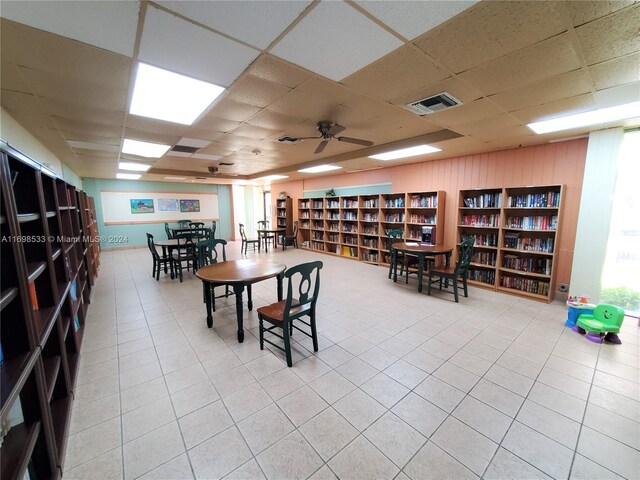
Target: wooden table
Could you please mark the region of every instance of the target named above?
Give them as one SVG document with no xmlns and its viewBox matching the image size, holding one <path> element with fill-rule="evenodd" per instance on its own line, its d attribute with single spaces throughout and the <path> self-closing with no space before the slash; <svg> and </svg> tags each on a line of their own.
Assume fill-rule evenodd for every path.
<svg viewBox="0 0 640 480">
<path fill-rule="evenodd" d="M 397 254 L 399 251 L 404 253 L 413 255 L 418 258 L 418 291 L 422 293 L 422 288 L 425 260 L 427 256 L 432 257 L 438 255 L 445 255 L 445 265 L 449 267 L 453 248 L 447 245 L 421 245 L 420 243 L 408 242 L 398 242 L 391 245 L 392 251 L 391 268 L 394 273 L 393 278 L 395 283 L 397 280 Z"/>
<path fill-rule="evenodd" d="M 248 294 L 248 309 L 252 311 L 253 305 L 251 295 L 251 284 L 275 277 L 277 278 L 277 291 L 278 301 L 282 301 L 283 293 L 283 281 L 286 265 L 260 259 L 241 259 L 239 260 L 231 260 L 202 267 L 196 272 L 196 276 L 202 280 L 205 287 L 205 299 L 207 311 L 207 325 L 210 329 L 213 325 L 212 309 L 213 303 L 212 287 L 223 285 L 229 285 L 233 288 L 236 300 L 236 308 L 238 328 L 237 335 L 240 344 L 244 339 L 242 294 L 246 285 Z"/>
<path fill-rule="evenodd" d="M 267 236 L 270 234 L 274 234 L 276 239 L 276 245 L 278 236 L 282 236 L 282 246 L 283 252 L 285 249 L 285 241 L 284 237 L 286 234 L 286 228 L 276 228 L 274 229 L 258 229 L 257 231 L 259 240 L 262 235 L 265 240 L 265 253 L 268 252 L 268 247 Z"/>
<path fill-rule="evenodd" d="M 167 249 L 168 251 L 168 255 L 171 256 L 174 249 L 179 249 L 183 248 L 187 246 L 187 238 L 179 238 L 177 239 L 173 239 L 161 240 L 154 242 L 156 246 L 162 247 L 162 253 L 163 257 L 167 258 Z M 164 273 L 167 274 L 167 267 L 165 263 Z M 192 241 L 189 245 L 195 245 Z"/>
</svg>

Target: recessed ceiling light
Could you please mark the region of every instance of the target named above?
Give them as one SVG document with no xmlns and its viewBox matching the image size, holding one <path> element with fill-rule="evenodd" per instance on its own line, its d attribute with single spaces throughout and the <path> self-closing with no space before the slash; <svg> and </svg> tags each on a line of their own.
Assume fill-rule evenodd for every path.
<svg viewBox="0 0 640 480">
<path fill-rule="evenodd" d="M 158 158 L 165 154 L 169 150 L 170 146 L 168 145 L 159 144 L 128 139 L 124 139 L 122 150 L 123 153 L 141 156 L 151 158 Z"/>
<path fill-rule="evenodd" d="M 167 179 L 172 180 L 186 180 L 186 177 L 172 176 L 166 176 L 163 178 Z"/>
<path fill-rule="evenodd" d="M 224 88 L 216 85 L 198 80 L 139 62 L 129 113 L 180 124 L 191 125 L 210 104 L 223 92 Z"/>
<path fill-rule="evenodd" d="M 640 102 L 634 102 L 595 110 L 562 117 L 528 124 L 527 127 L 536 133 L 541 134 L 582 127 L 603 124 L 635 117 L 640 117 Z"/>
<path fill-rule="evenodd" d="M 119 179 L 136 180 L 140 178 L 141 176 L 140 174 L 122 173 L 118 172 L 115 176 Z"/>
<path fill-rule="evenodd" d="M 270 181 L 284 179 L 289 178 L 288 176 L 284 175 L 267 175 L 269 176 L 260 177 L 255 179 L 255 180 L 262 181 Z"/>
<path fill-rule="evenodd" d="M 371 158 L 381 160 L 391 160 L 415 156 L 430 153 L 441 151 L 441 149 L 427 145 L 420 145 L 416 146 L 392 151 L 380 154 L 369 156 Z"/>
<path fill-rule="evenodd" d="M 118 168 L 121 170 L 136 171 L 138 171 L 145 172 L 151 168 L 151 165 L 144 164 L 132 162 L 119 162 Z"/>
<path fill-rule="evenodd" d="M 316 166 L 298 170 L 298 172 L 307 173 L 319 173 L 340 169 L 343 167 L 332 165 L 318 165 L 320 166 Z"/>
</svg>

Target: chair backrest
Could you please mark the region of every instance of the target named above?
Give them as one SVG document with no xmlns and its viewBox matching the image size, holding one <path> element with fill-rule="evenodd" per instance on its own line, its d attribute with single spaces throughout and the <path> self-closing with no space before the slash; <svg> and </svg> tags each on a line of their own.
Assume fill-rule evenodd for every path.
<svg viewBox="0 0 640 480">
<path fill-rule="evenodd" d="M 156 249 L 153 235 L 149 233 L 146 233 L 147 237 L 147 244 L 149 249 L 151 253 L 154 258 L 159 258 L 159 254 Z"/>
<path fill-rule="evenodd" d="M 173 237 L 173 235 L 168 223 L 165 222 L 164 225 L 165 230 L 167 237 L 167 239 L 172 239 Z"/>
<path fill-rule="evenodd" d="M 297 237 L 299 230 L 299 226 L 298 221 L 294 221 L 294 223 L 292 235 L 295 239 Z"/>
<path fill-rule="evenodd" d="M 600 304 L 595 307 L 593 315 L 595 319 L 599 320 L 608 325 L 614 325 L 618 327 L 622 325 L 625 315 L 624 310 L 620 307 L 612 305 L 606 304 Z"/>
<path fill-rule="evenodd" d="M 394 243 L 403 239 L 404 235 L 404 230 L 400 229 L 388 229 L 387 231 L 386 229 L 387 237 L 387 248 L 390 252 L 391 250 L 391 245 Z"/>
<path fill-rule="evenodd" d="M 216 221 L 212 221 L 212 224 L 210 232 L 210 239 L 214 239 L 215 238 L 215 234 L 217 226 Z"/>
<path fill-rule="evenodd" d="M 198 264 L 200 267 L 226 261 L 226 250 L 225 248 L 227 244 L 226 240 L 222 239 L 209 239 L 198 242 L 197 246 L 198 254 Z M 221 247 L 220 251 L 217 250 L 220 245 Z"/>
<path fill-rule="evenodd" d="M 200 229 L 204 227 L 205 223 L 203 222 L 189 222 L 189 227 L 191 227 L 193 229 Z"/>
<path fill-rule="evenodd" d="M 269 221 L 263 220 L 261 220 L 257 222 L 258 226 L 258 229 L 268 229 L 269 227 Z"/>
<path fill-rule="evenodd" d="M 188 227 L 191 222 L 190 220 L 179 220 L 178 223 L 180 227 L 180 228 L 184 228 Z"/>
<path fill-rule="evenodd" d="M 462 276 L 466 276 L 468 269 L 472 259 L 473 253 L 473 246 L 475 242 L 475 238 L 471 237 L 466 239 L 461 242 L 460 249 L 460 255 L 455 269 L 458 275 Z"/>
<path fill-rule="evenodd" d="M 288 280 L 287 294 L 283 316 L 285 321 L 290 317 L 293 309 L 300 309 L 303 311 L 309 311 L 315 309 L 319 291 L 320 281 L 320 276 L 319 271 L 323 266 L 323 261 L 314 261 L 294 266 L 287 269 L 284 275 Z M 294 292 L 294 285 L 297 285 L 297 292 Z M 294 314 L 301 312 L 295 311 Z"/>
<path fill-rule="evenodd" d="M 247 239 L 245 231 L 245 227 L 244 225 L 240 223 L 239 225 L 240 235 L 243 241 L 247 241 Z"/>
</svg>

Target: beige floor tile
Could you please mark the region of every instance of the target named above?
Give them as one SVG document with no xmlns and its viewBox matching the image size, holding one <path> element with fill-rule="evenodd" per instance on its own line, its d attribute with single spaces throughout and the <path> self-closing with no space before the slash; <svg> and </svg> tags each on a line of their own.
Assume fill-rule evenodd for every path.
<svg viewBox="0 0 640 480">
<path fill-rule="evenodd" d="M 540 383 L 536 382 L 531 390 L 529 394 L 528 399 L 537 403 L 565 416 L 570 418 L 575 421 L 582 421 L 583 416 L 586 405 L 585 401 Z"/>
<path fill-rule="evenodd" d="M 640 401 L 640 385 L 637 383 L 596 370 L 593 381 L 593 385 L 627 397 L 633 400 Z"/>
<path fill-rule="evenodd" d="M 119 384 L 119 379 L 118 375 L 114 375 L 74 388 L 74 407 L 93 402 L 102 398 L 110 396 L 118 393 L 120 389 Z"/>
<path fill-rule="evenodd" d="M 547 368 L 543 368 L 538 377 L 537 381 L 584 400 L 589 396 L 590 384 L 566 374 Z"/>
<path fill-rule="evenodd" d="M 414 392 L 440 408 L 448 412 L 452 412 L 455 408 L 465 396 L 464 392 L 463 392 L 433 376 L 430 376 L 415 388 Z"/>
<path fill-rule="evenodd" d="M 103 480 L 119 480 L 123 479 L 123 472 L 122 449 L 119 447 L 90 460 L 75 468 L 70 468 L 65 465 L 64 478 L 70 480 L 86 480 L 92 478 L 99 478 Z"/>
<path fill-rule="evenodd" d="M 224 478 L 230 480 L 262 480 L 266 478 L 259 465 L 255 459 L 252 459 L 247 462 L 239 467 Z"/>
<path fill-rule="evenodd" d="M 363 436 L 359 436 L 345 448 L 338 453 L 328 464 L 332 471 L 340 478 L 348 478 L 356 480 L 360 479 L 364 480 L 369 479 L 393 479 L 400 470 L 372 444 Z"/>
<path fill-rule="evenodd" d="M 124 390 L 149 381 L 162 376 L 162 371 L 159 362 L 156 361 L 137 367 L 131 369 L 120 373 L 120 388 Z"/>
<path fill-rule="evenodd" d="M 471 395 L 487 404 L 492 406 L 496 409 L 514 418 L 520 407 L 524 401 L 524 398 L 510 391 L 483 379 L 470 391 Z"/>
<path fill-rule="evenodd" d="M 380 403 L 387 408 L 390 408 L 405 396 L 410 390 L 383 373 L 380 373 L 359 387 Z"/>
<path fill-rule="evenodd" d="M 267 407 L 246 418 L 237 424 L 238 428 L 255 456 L 262 451 L 280 440 L 295 429 L 294 426 L 278 407 L 276 404 L 272 404 Z"/>
<path fill-rule="evenodd" d="M 256 382 L 256 379 L 246 367 L 242 365 L 212 378 L 212 381 L 218 392 L 223 398 L 235 392 Z"/>
<path fill-rule="evenodd" d="M 312 381 L 309 386 L 329 404 L 333 404 L 356 388 L 350 381 L 335 371 L 330 371 L 330 372 Z"/>
<path fill-rule="evenodd" d="M 400 418 L 391 412 L 388 412 L 363 432 L 364 436 L 400 468 L 404 467 L 413 456 L 426 442 L 427 438 L 411 427 Z"/>
<path fill-rule="evenodd" d="M 385 413 L 386 408 L 361 390 L 357 389 L 352 392 L 334 404 L 333 407 L 359 431 L 363 431 L 376 420 Z"/>
<path fill-rule="evenodd" d="M 65 469 L 72 469 L 80 465 L 104 454 L 112 450 L 121 445 L 121 431 L 120 418 L 114 418 L 102 423 L 86 429 L 69 436 L 67 440 L 65 463 Z"/>
<path fill-rule="evenodd" d="M 471 480 L 479 478 L 475 474 L 451 456 L 434 444 L 430 440 L 413 458 L 403 470 L 405 474 L 414 480 Z"/>
<path fill-rule="evenodd" d="M 501 447 L 500 447 L 496 453 L 482 479 L 489 480 L 525 479 L 530 480 L 548 480 L 552 477 L 550 477 L 515 455 Z"/>
<path fill-rule="evenodd" d="M 527 396 L 534 382 L 532 379 L 496 364 L 495 364 L 485 373 L 484 378 L 523 397 Z"/>
<path fill-rule="evenodd" d="M 197 364 L 173 372 L 164 376 L 169 393 L 174 393 L 190 386 L 194 385 L 207 379 L 207 375 L 201 364 Z"/>
<path fill-rule="evenodd" d="M 226 397 L 222 398 L 235 423 L 260 410 L 273 402 L 271 398 L 266 392 L 257 382 Z"/>
<path fill-rule="evenodd" d="M 286 364 L 274 355 L 269 354 L 260 357 L 246 364 L 247 368 L 256 379 L 259 380 L 264 378 L 286 367 Z"/>
<path fill-rule="evenodd" d="M 299 430 L 313 447 L 326 462 L 359 435 L 358 431 L 348 422 L 332 408 L 328 408 L 301 426 Z"/>
<path fill-rule="evenodd" d="M 189 460 L 186 453 L 183 453 L 170 460 L 139 478 L 142 480 L 193 480 L 193 474 Z"/>
<path fill-rule="evenodd" d="M 274 445 L 261 453 L 256 458 L 265 474 L 268 479 L 286 478 L 289 479 L 306 479 L 323 465 L 323 461 L 298 431 L 294 431 Z"/>
<path fill-rule="evenodd" d="M 379 371 L 359 358 L 354 358 L 346 362 L 337 368 L 336 371 L 345 377 L 357 386 L 361 385 L 368 380 L 374 377 Z"/>
<path fill-rule="evenodd" d="M 584 425 L 589 427 L 637 450 L 640 450 L 640 424 L 637 423 L 593 404 L 588 404 L 587 407 L 584 420 Z"/>
<path fill-rule="evenodd" d="M 187 449 L 193 448 L 193 447 L 226 429 L 234 423 L 222 402 L 218 400 L 185 416 L 181 417 L 178 421 Z"/>
<path fill-rule="evenodd" d="M 123 414 L 153 402 L 168 395 L 168 393 L 163 376 L 150 381 L 122 391 L 121 394 L 122 410 Z"/>
<path fill-rule="evenodd" d="M 206 441 L 193 448 L 188 451 L 189 456 L 193 470 L 197 479 L 204 479 L 221 478 L 251 459 L 252 455 L 249 449 L 237 428 L 235 426 L 227 429 Z"/>
<path fill-rule="evenodd" d="M 210 381 L 205 380 L 170 395 L 173 406 L 177 417 L 179 418 L 221 398 L 220 397 Z"/>
<path fill-rule="evenodd" d="M 433 374 L 433 376 L 449 384 L 466 393 L 470 391 L 480 379 L 479 376 L 465 369 L 447 361 L 438 368 Z"/>
<path fill-rule="evenodd" d="M 383 370 L 391 365 L 397 361 L 398 357 L 378 347 L 374 347 L 359 355 L 359 358 L 363 360 L 371 365 L 375 368 L 379 370 Z"/>
<path fill-rule="evenodd" d="M 74 407 L 71 414 L 71 420 L 69 428 L 69 435 L 73 434 L 120 415 L 120 398 L 118 394 L 114 394 L 89 403 L 81 404 Z"/>
<path fill-rule="evenodd" d="M 520 422 L 562 444 L 571 449 L 575 449 L 577 442 L 580 428 L 580 424 L 564 416 L 557 413 L 530 400 L 526 400 L 516 418 Z"/>
<path fill-rule="evenodd" d="M 175 414 L 170 400 L 167 396 L 156 401 L 134 410 L 127 413 L 122 416 L 123 441 L 127 443 L 160 427 L 176 420 Z"/>
<path fill-rule="evenodd" d="M 403 357 L 404 360 L 423 370 L 428 373 L 433 373 L 438 367 L 444 363 L 442 359 L 431 354 L 423 350 L 419 349 L 416 349 L 411 352 Z"/>
<path fill-rule="evenodd" d="M 447 417 L 447 413 L 414 393 L 412 391 L 393 407 L 391 411 L 400 417 L 407 423 L 427 437 L 430 437 Z"/>
<path fill-rule="evenodd" d="M 569 478 L 572 480 L 600 480 L 604 479 L 615 480 L 621 480 L 621 477 L 579 454 L 576 454 L 572 467 L 571 473 Z"/>
<path fill-rule="evenodd" d="M 165 463 L 166 461 L 184 452 L 185 449 L 177 422 L 174 421 L 124 445 L 123 449 L 124 453 L 124 463 L 125 479 L 134 479 Z"/>
<path fill-rule="evenodd" d="M 119 357 L 119 364 L 120 372 L 124 372 L 141 366 L 153 362 L 157 362 L 158 358 L 156 353 L 155 348 L 152 347 L 127 355 Z"/>
<path fill-rule="evenodd" d="M 308 480 L 337 480 L 336 476 L 327 465 L 324 465 L 311 476 Z"/>
<path fill-rule="evenodd" d="M 303 387 L 277 401 L 277 404 L 297 428 L 329 406 L 318 394 L 308 387 Z"/>
<path fill-rule="evenodd" d="M 470 396 L 466 396 L 463 400 L 456 408 L 453 412 L 452 415 L 462 422 L 476 430 L 497 443 L 501 442 L 512 421 L 511 417 L 508 416 Z"/>
<path fill-rule="evenodd" d="M 621 476 L 629 479 L 637 477 L 640 467 L 640 452 L 625 445 L 588 427 L 584 426 L 581 431 L 578 443 L 577 452 L 591 460 L 599 464 Z"/>
<path fill-rule="evenodd" d="M 629 419 L 635 422 L 640 422 L 640 402 L 630 399 L 630 398 L 596 386 L 593 386 L 589 397 L 589 403 L 592 403 Z"/>
<path fill-rule="evenodd" d="M 276 401 L 303 386 L 304 382 L 290 369 L 286 368 L 268 376 L 258 381 L 271 397 L 275 401 Z"/>
<path fill-rule="evenodd" d="M 337 345 L 334 345 L 326 349 L 319 351 L 315 355 L 322 360 L 327 364 L 333 368 L 336 368 L 355 357 L 351 354 Z"/>
</svg>

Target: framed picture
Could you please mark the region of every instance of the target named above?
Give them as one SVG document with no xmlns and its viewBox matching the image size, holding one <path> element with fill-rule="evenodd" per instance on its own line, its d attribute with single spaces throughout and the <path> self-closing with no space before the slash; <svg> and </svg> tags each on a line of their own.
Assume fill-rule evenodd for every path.
<svg viewBox="0 0 640 480">
<path fill-rule="evenodd" d="M 199 212 L 200 212 L 200 200 L 194 199 L 196 200 L 180 200 L 180 212 L 186 213 Z"/>
<path fill-rule="evenodd" d="M 145 213 L 154 213 L 154 204 L 153 199 L 130 199 L 131 212 L 132 214 Z"/>
<path fill-rule="evenodd" d="M 171 199 L 159 198 L 158 201 L 158 210 L 161 211 L 178 211 L 178 200 L 176 199 Z"/>
</svg>

